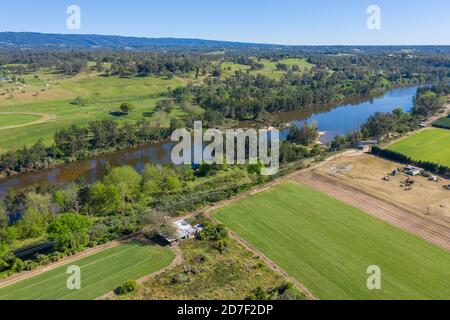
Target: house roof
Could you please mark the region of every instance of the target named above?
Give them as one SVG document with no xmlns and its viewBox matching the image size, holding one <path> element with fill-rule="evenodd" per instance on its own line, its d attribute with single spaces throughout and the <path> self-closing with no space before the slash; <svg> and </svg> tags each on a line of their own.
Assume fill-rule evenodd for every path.
<svg viewBox="0 0 450 320">
<path fill-rule="evenodd" d="M 170 242 L 176 241 L 184 238 L 189 237 L 195 234 L 199 231 L 203 229 L 203 227 L 199 225 L 195 227 L 194 227 L 189 224 L 184 220 L 178 220 L 173 223 L 176 229 L 176 234 L 174 238 L 167 237 L 165 236 L 166 240 Z"/>
</svg>

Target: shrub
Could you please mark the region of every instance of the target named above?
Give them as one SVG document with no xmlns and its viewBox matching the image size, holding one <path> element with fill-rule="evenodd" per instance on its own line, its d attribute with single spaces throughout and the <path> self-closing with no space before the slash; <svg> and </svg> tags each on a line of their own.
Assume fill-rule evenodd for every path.
<svg viewBox="0 0 450 320">
<path fill-rule="evenodd" d="M 122 295 L 130 293 L 136 291 L 137 287 L 137 282 L 134 280 L 129 280 L 115 290 L 118 295 Z"/>
<path fill-rule="evenodd" d="M 206 223 L 204 228 L 202 232 L 198 235 L 199 240 L 214 240 L 212 241 L 227 240 L 229 237 L 228 232 L 225 226 L 220 224 L 214 225 L 212 223 L 208 222 L 209 223 Z"/>
<path fill-rule="evenodd" d="M 78 97 L 72 101 L 71 104 L 73 105 L 82 106 L 82 107 L 86 105 L 87 103 L 86 99 L 85 99 L 81 97 Z"/>
<path fill-rule="evenodd" d="M 121 104 L 120 109 L 122 112 L 127 114 L 133 111 L 135 107 L 131 104 L 127 102 L 125 102 Z"/>
<path fill-rule="evenodd" d="M 229 248 L 230 244 L 231 243 L 227 240 L 219 240 L 214 244 L 214 248 L 218 250 L 220 253 L 224 253 Z"/>
</svg>

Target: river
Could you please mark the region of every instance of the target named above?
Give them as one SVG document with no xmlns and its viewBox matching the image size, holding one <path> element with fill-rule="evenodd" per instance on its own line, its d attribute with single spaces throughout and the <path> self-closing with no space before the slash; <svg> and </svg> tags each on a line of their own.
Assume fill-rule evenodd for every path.
<svg viewBox="0 0 450 320">
<path fill-rule="evenodd" d="M 112 167 L 130 165 L 140 172 L 148 163 L 161 164 L 170 163 L 170 154 L 174 143 L 166 142 L 152 145 L 137 149 L 125 150 L 106 154 L 90 159 L 62 165 L 37 172 L 32 172 L 10 177 L 0 180 L 0 197 L 4 197 L 9 189 L 20 190 L 29 185 L 38 184 L 65 185 L 80 180 L 91 183 L 103 178 L 107 162 Z M 320 131 L 325 132 L 322 141 L 330 141 L 337 135 L 358 129 L 359 125 L 366 121 L 368 117 L 377 112 L 389 112 L 399 107 L 406 111 L 412 108 L 413 100 L 417 87 L 411 87 L 394 89 L 379 97 L 373 98 L 359 99 L 347 104 L 313 107 L 300 111 L 280 113 L 278 116 L 281 121 L 301 124 L 305 122 L 318 124 Z M 287 136 L 286 130 L 281 136 Z"/>
</svg>

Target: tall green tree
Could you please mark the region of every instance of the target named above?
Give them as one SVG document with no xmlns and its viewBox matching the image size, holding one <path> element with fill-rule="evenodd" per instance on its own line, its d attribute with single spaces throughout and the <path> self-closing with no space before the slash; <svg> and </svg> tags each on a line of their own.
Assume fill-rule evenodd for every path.
<svg viewBox="0 0 450 320">
<path fill-rule="evenodd" d="M 50 239 L 56 242 L 57 249 L 61 251 L 80 252 L 89 242 L 89 231 L 92 225 L 92 221 L 89 217 L 74 213 L 60 214 L 51 222 L 48 228 L 48 234 Z"/>
</svg>

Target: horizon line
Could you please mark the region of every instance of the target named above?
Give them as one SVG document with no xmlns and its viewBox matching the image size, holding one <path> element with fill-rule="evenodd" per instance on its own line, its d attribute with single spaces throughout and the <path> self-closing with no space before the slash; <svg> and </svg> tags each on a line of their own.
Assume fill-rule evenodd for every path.
<svg viewBox="0 0 450 320">
<path fill-rule="evenodd" d="M 23 34 L 29 33 L 30 34 L 48 35 L 65 36 L 87 36 L 114 37 L 129 38 L 155 40 L 162 39 L 185 40 L 206 41 L 215 42 L 232 43 L 248 45 L 273 46 L 292 47 L 432 47 L 450 47 L 450 44 L 287 44 L 263 42 L 242 41 L 230 40 L 207 39 L 195 37 L 185 37 L 163 36 L 158 37 L 150 36 L 136 36 L 130 35 L 108 34 L 86 33 L 61 33 L 51 32 L 29 31 L 0 31 L 0 34 L 8 33 Z"/>
</svg>

